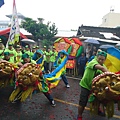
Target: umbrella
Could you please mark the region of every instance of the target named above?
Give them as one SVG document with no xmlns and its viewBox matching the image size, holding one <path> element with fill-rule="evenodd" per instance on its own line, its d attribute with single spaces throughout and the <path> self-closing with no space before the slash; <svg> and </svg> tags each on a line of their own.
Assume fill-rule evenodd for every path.
<svg viewBox="0 0 120 120">
<path fill-rule="evenodd" d="M 95 39 L 88 39 L 83 42 L 95 44 L 100 44 L 99 41 L 98 41 Z"/>
<path fill-rule="evenodd" d="M 30 39 L 22 39 L 21 41 L 26 43 L 29 44 L 35 44 L 36 42 L 34 40 Z"/>
<path fill-rule="evenodd" d="M 118 44 L 115 45 L 119 47 L 120 45 L 120 44 L 119 42 Z"/>
<path fill-rule="evenodd" d="M 108 45 L 102 45 L 98 48 L 105 49 L 107 49 L 115 46 L 111 45 L 107 44 Z"/>
</svg>

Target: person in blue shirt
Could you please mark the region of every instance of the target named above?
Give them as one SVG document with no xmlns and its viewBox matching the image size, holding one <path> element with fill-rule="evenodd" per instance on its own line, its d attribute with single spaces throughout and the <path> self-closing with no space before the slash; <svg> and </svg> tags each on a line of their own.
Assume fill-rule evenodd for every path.
<svg viewBox="0 0 120 120">
<path fill-rule="evenodd" d="M 85 53 L 82 53 L 78 60 L 78 67 L 79 75 L 82 76 L 83 76 L 86 64 L 87 60 L 86 55 L 85 57 Z"/>
</svg>

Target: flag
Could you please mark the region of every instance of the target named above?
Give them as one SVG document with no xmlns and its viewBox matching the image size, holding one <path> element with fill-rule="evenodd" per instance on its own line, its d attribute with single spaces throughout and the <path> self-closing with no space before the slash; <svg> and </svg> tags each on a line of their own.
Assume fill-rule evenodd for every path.
<svg viewBox="0 0 120 120">
<path fill-rule="evenodd" d="M 110 72 L 115 72 L 115 73 L 120 71 L 120 50 L 119 50 L 115 48 L 108 48 L 107 51 L 107 58 L 105 62 L 105 64 L 107 68 Z"/>
<path fill-rule="evenodd" d="M 63 59 L 61 64 L 53 70 L 54 71 L 48 74 L 44 74 L 44 78 L 50 83 L 50 88 L 53 88 L 57 86 L 61 78 L 62 73 L 66 70 L 66 65 L 68 58 L 68 54 L 65 50 L 61 50 L 58 54 L 58 56 L 57 61 L 59 59 L 60 55 L 60 53 L 64 53 L 65 55 Z"/>
<path fill-rule="evenodd" d="M 11 27 L 8 41 L 7 42 L 6 47 L 7 47 L 9 42 L 11 42 L 13 45 L 15 42 L 19 42 L 19 40 L 20 32 L 18 19 L 16 5 L 15 0 L 13 0 L 13 11 L 11 23 Z"/>
<path fill-rule="evenodd" d="M 0 8 L 3 4 L 4 6 L 4 0 L 0 0 Z"/>
</svg>

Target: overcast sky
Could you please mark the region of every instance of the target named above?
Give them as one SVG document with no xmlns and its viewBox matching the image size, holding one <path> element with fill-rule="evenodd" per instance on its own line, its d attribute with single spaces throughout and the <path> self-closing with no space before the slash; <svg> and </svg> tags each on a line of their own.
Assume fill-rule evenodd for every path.
<svg viewBox="0 0 120 120">
<path fill-rule="evenodd" d="M 91 26 L 99 26 L 102 22 L 102 18 L 105 14 L 109 13 L 111 6 L 114 8 L 116 13 L 120 13 L 120 0 L 16 0 L 17 13 L 18 12 L 19 12 L 25 16 L 28 17 L 35 19 L 40 18 L 44 18 L 46 22 L 47 21 L 50 21 L 55 23 L 59 30 L 60 29 L 68 30 L 71 29 L 78 29 L 79 26 L 81 26 L 81 24 Z M 0 9 L 0 20 L 10 20 L 4 16 L 12 13 L 12 8 L 13 0 L 4 0 L 5 2 L 5 3 Z"/>
</svg>

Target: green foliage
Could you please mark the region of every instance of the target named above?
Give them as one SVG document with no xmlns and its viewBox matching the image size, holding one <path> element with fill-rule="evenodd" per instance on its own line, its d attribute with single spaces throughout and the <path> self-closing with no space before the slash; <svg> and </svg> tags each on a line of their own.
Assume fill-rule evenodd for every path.
<svg viewBox="0 0 120 120">
<path fill-rule="evenodd" d="M 44 19 L 42 18 L 38 18 L 38 21 L 36 21 L 30 18 L 26 18 L 24 19 L 26 20 L 22 21 L 21 26 L 22 27 L 33 35 L 35 41 L 38 41 L 39 38 L 42 42 L 42 44 L 48 46 L 52 44 L 51 38 L 52 38 L 56 35 L 58 31 L 56 27 L 55 23 L 50 24 L 52 23 L 50 22 L 49 22 L 46 24 L 43 23 Z"/>
</svg>

